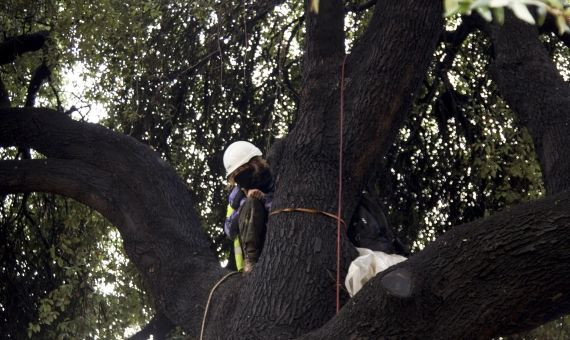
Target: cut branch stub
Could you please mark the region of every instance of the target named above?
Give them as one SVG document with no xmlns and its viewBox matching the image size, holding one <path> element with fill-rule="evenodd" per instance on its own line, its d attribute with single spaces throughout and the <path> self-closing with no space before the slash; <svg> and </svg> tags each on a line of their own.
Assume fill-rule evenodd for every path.
<svg viewBox="0 0 570 340">
<path fill-rule="evenodd" d="M 409 297 L 412 291 L 412 274 L 408 269 L 404 268 L 399 268 L 395 270 L 390 272 L 386 275 L 381 278 L 382 286 L 390 293 L 396 296 L 404 298 Z"/>
</svg>

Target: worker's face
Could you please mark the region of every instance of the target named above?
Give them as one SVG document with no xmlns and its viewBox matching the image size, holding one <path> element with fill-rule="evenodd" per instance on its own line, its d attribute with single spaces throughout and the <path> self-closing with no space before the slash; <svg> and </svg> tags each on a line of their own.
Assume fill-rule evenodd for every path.
<svg viewBox="0 0 570 340">
<path fill-rule="evenodd" d="M 241 187 L 246 189 L 251 188 L 251 185 L 253 180 L 254 170 L 252 167 L 248 166 L 249 167 L 246 167 L 241 171 L 235 175 L 234 179 L 237 184 Z"/>
</svg>

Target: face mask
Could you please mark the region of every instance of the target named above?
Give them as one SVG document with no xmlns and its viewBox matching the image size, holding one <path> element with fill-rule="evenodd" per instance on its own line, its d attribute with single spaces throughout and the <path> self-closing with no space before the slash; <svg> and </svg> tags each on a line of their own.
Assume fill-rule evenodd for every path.
<svg viewBox="0 0 570 340">
<path fill-rule="evenodd" d="M 252 187 L 253 177 L 254 172 L 253 169 L 246 169 L 235 176 L 235 182 L 241 187 L 245 189 L 249 189 Z"/>
</svg>

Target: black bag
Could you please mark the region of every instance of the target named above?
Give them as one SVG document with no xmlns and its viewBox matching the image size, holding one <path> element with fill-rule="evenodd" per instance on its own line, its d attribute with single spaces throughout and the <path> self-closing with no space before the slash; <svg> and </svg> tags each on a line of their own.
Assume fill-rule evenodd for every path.
<svg viewBox="0 0 570 340">
<path fill-rule="evenodd" d="M 381 251 L 388 254 L 397 254 L 405 256 L 409 255 L 408 251 L 401 241 L 395 236 L 381 207 L 368 193 L 363 193 L 361 200 L 354 214 L 348 229 L 348 236 L 355 246 L 370 249 L 374 251 Z"/>
</svg>

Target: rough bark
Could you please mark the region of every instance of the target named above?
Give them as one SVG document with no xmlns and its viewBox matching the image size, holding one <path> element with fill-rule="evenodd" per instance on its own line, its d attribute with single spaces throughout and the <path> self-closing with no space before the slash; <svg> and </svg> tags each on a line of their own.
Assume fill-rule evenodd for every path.
<svg viewBox="0 0 570 340">
<path fill-rule="evenodd" d="M 542 170 L 546 189 L 549 194 L 570 190 L 570 148 L 566 147 L 570 144 L 570 85 L 564 81 L 539 39 L 538 29 L 517 19 L 510 12 L 506 17 L 504 26 L 488 25 L 486 30 L 492 38 L 494 51 L 494 58 L 491 68 L 491 73 L 498 86 L 502 96 L 517 115 L 521 123 L 527 128 L 533 139 Z"/>
</svg>

